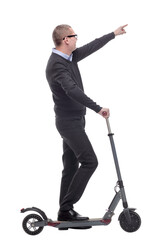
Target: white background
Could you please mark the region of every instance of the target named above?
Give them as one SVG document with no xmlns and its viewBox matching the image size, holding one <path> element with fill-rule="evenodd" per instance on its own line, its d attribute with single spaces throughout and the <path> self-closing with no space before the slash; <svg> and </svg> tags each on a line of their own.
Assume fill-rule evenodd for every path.
<svg viewBox="0 0 160 240">
<path fill-rule="evenodd" d="M 159 58 L 160 54 L 159 15 L 158 0 L 136 0 L 132 1 L 124 0 L 103 0 L 95 1 L 91 0 L 79 1 L 70 0 L 66 1 L 41 0 L 13 1 L 1 1 L 0 58 L 1 62 L 0 81 L 0 111 L 1 165 L 0 169 L 1 235 L 3 234 L 3 239 L 32 239 L 22 230 L 21 223 L 25 215 L 20 213 L 20 209 L 35 206 L 45 211 L 49 218 L 56 219 L 58 208 L 59 188 L 62 168 L 61 157 L 61 139 L 55 127 L 52 97 L 45 75 L 45 68 L 53 46 L 51 35 L 56 25 L 63 23 L 70 24 L 79 37 L 77 47 L 105 34 L 113 31 L 121 25 L 128 24 L 126 35 L 117 37 L 96 53 L 79 63 L 86 94 L 103 107 L 109 107 L 111 114 L 110 121 L 113 132 L 127 196 L 130 207 L 136 207 L 142 219 L 142 226 L 137 232 L 130 234 L 123 231 L 119 226 L 118 217 L 122 209 L 121 203 L 117 208 L 111 224 L 106 227 L 95 227 L 86 231 L 70 230 L 66 232 L 47 227 L 34 239 L 75 239 L 104 237 L 110 239 L 142 239 L 146 236 L 150 238 L 158 236 L 159 220 L 159 162 L 160 158 L 159 145 L 160 140 L 159 85 Z M 95 112 L 88 110 L 86 119 L 87 123 L 86 130 L 92 143 L 99 160 L 99 166 L 89 183 L 81 200 L 76 204 L 75 209 L 82 214 L 91 217 L 102 217 L 109 205 L 114 195 L 113 187 L 117 181 L 105 121 Z"/>
</svg>

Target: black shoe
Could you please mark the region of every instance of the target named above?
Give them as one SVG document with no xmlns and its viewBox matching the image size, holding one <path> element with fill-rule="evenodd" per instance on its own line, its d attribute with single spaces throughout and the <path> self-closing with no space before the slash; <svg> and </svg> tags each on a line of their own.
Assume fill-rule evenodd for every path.
<svg viewBox="0 0 160 240">
<path fill-rule="evenodd" d="M 58 221 L 82 221 L 90 219 L 88 217 L 84 217 L 82 216 L 72 209 L 68 210 L 70 211 L 59 211 L 58 214 Z"/>
</svg>

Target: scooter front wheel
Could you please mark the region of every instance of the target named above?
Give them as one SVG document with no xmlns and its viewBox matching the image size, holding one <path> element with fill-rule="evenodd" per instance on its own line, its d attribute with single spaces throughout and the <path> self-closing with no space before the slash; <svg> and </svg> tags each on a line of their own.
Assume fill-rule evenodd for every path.
<svg viewBox="0 0 160 240">
<path fill-rule="evenodd" d="M 43 220 L 39 215 L 35 214 L 30 214 L 26 216 L 23 221 L 22 224 L 23 229 L 27 234 L 32 235 L 36 235 L 40 233 L 43 229 L 43 227 L 34 227 L 33 224 L 38 221 L 43 221 Z"/>
<path fill-rule="evenodd" d="M 131 219 L 131 223 L 130 224 L 128 223 L 125 215 L 124 212 L 121 213 L 119 217 L 119 221 L 120 225 L 124 231 L 129 232 L 134 232 L 138 230 L 141 224 L 141 219 L 139 215 L 135 212 L 133 210 L 129 210 L 130 215 Z"/>
</svg>

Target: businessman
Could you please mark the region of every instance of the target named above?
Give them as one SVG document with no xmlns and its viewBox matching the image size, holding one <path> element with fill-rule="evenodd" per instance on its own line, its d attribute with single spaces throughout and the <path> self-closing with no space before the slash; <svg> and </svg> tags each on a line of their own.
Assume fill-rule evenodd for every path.
<svg viewBox="0 0 160 240">
<path fill-rule="evenodd" d="M 99 105 L 85 94 L 84 91 L 82 80 L 77 63 L 101 48 L 117 36 L 126 33 L 125 29 L 126 25 L 120 27 L 114 31 L 99 38 L 79 48 L 76 48 L 77 39 L 77 35 L 74 31 L 71 26 L 62 24 L 56 27 L 53 32 L 52 36 L 55 46 L 48 61 L 46 69 L 46 76 L 52 93 L 54 104 L 54 109 L 56 117 L 56 127 L 63 140 L 63 154 L 62 158 L 63 162 L 63 167 L 60 192 L 60 208 L 58 214 L 58 220 L 63 221 L 82 221 L 88 219 L 88 217 L 83 217 L 74 210 L 74 205 L 81 197 L 91 176 L 97 167 L 98 163 L 96 155 L 85 131 L 85 121 L 86 107 L 91 109 L 100 115 L 105 118 L 109 118 L 109 109 Z M 100 68 L 98 60 L 97 62 L 97 68 Z M 98 80 L 96 84 L 100 84 L 100 80 Z M 107 112 L 104 117 L 103 112 Z"/>
</svg>

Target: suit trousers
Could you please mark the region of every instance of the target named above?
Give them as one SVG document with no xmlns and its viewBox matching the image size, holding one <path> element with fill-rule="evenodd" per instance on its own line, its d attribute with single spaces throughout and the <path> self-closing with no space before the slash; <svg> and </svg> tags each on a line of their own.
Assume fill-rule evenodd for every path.
<svg viewBox="0 0 160 240">
<path fill-rule="evenodd" d="M 84 116 L 82 117 L 76 117 L 68 118 L 56 117 L 56 125 L 57 129 L 61 136 L 63 140 L 63 154 L 62 159 L 63 163 L 63 167 L 61 183 L 60 194 L 60 211 L 67 211 L 73 209 L 73 205 L 80 199 L 83 193 L 90 178 L 97 167 L 98 166 L 98 162 L 92 146 L 85 131 L 85 120 Z"/>
</svg>

